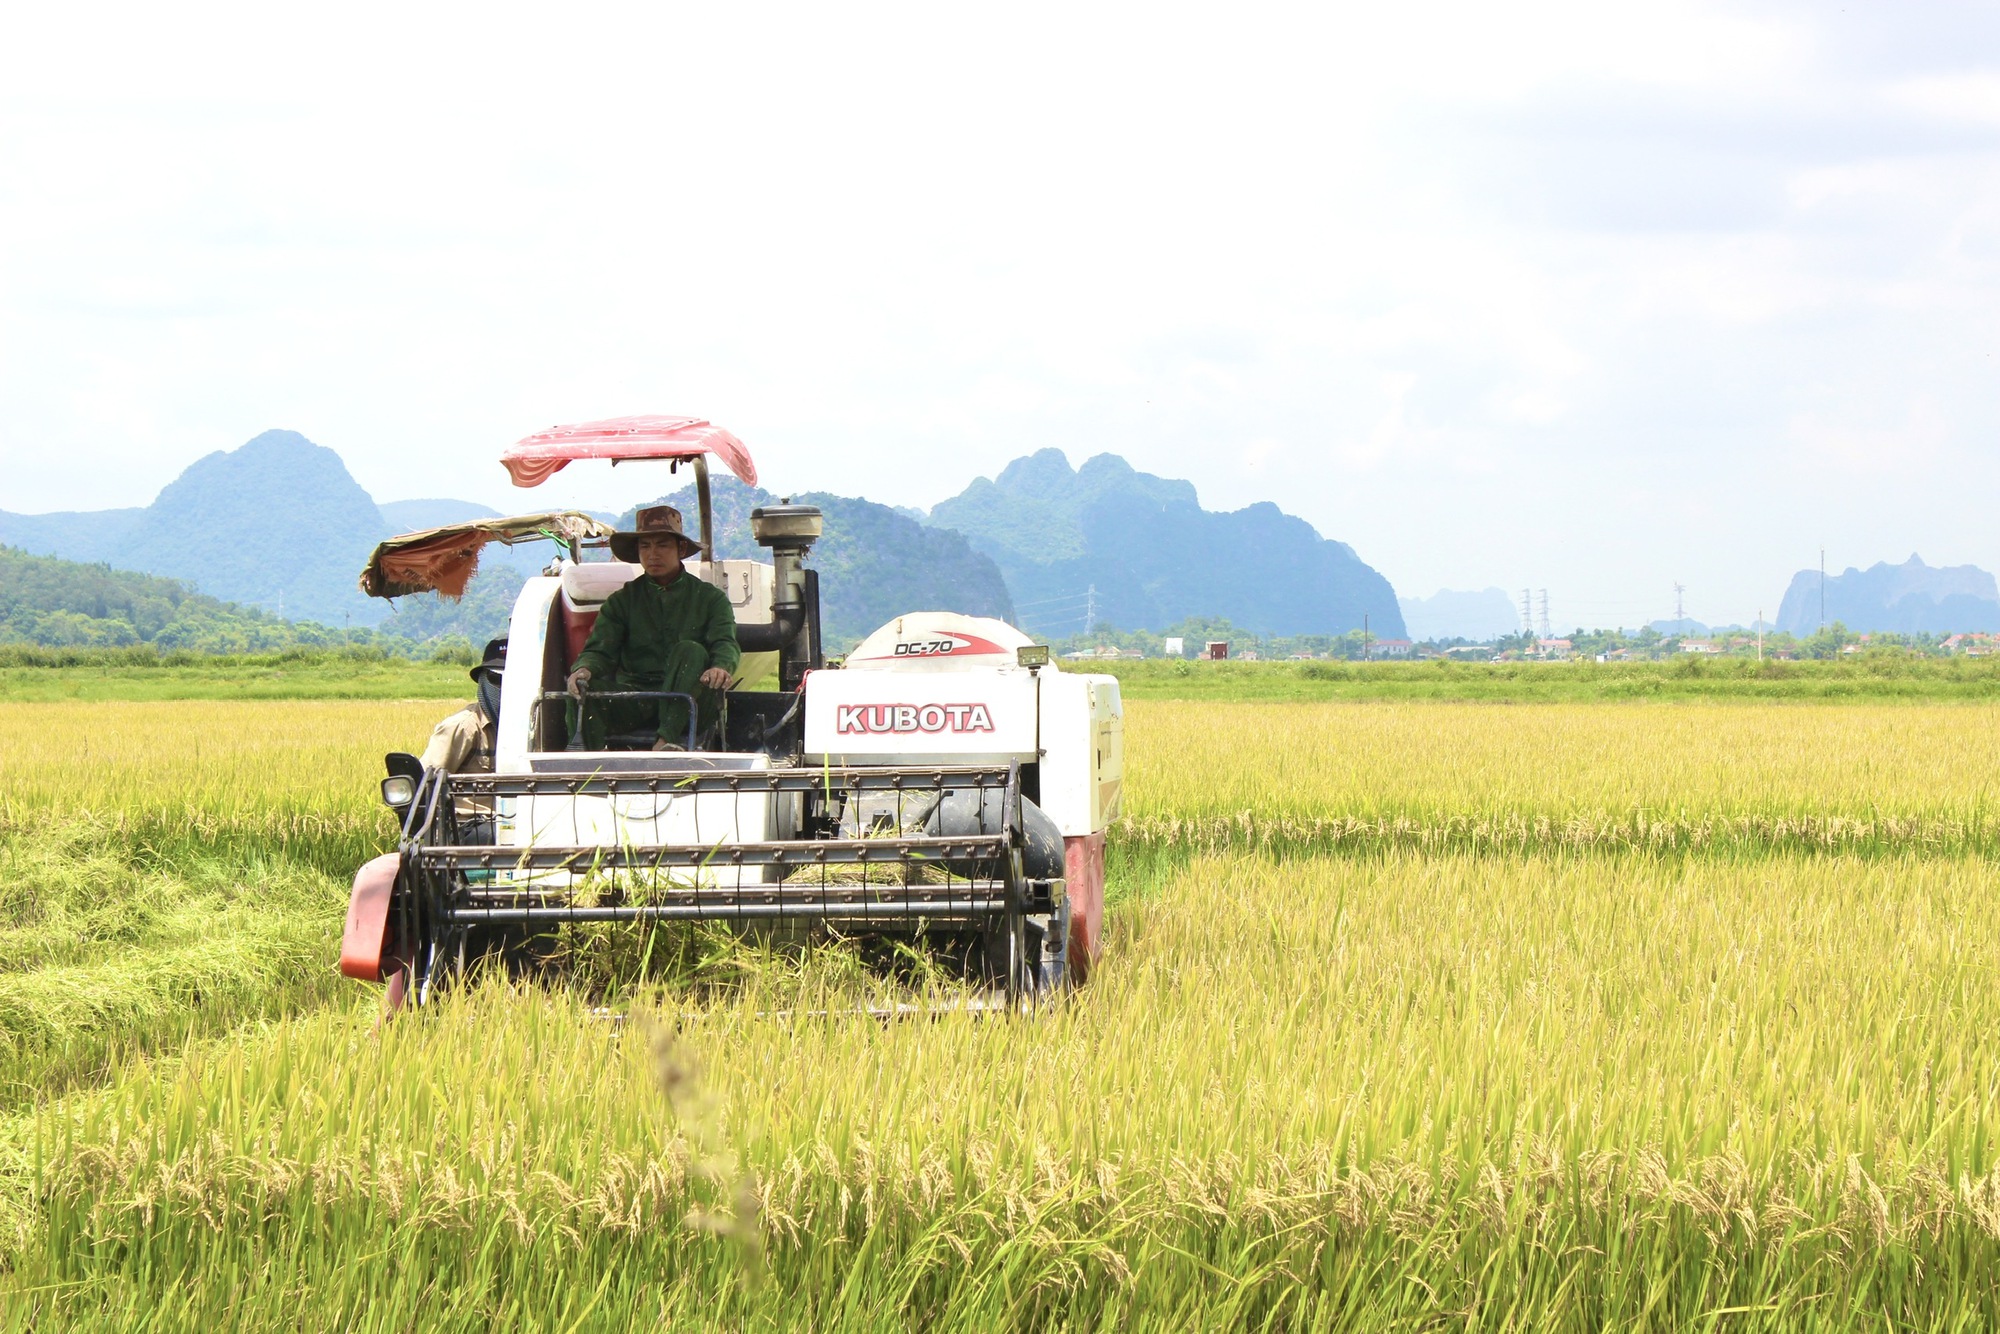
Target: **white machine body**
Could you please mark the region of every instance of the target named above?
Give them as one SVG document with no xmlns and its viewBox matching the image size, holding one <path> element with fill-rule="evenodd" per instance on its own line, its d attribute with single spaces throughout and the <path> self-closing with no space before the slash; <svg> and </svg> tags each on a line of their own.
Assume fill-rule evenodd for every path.
<svg viewBox="0 0 2000 1334">
<path fill-rule="evenodd" d="M 1118 813 L 1123 777 L 1123 706 L 1116 678 L 1019 666 L 1015 650 L 1034 641 L 999 620 L 933 612 L 906 615 L 875 632 L 848 658 L 846 670 L 813 671 L 805 680 L 803 763 L 841 765 L 1020 763 L 1038 767 L 1038 803 L 1067 838 L 1102 833 Z M 495 757 L 498 774 L 614 772 L 640 763 L 697 769 L 763 771 L 782 761 L 763 755 L 726 752 L 671 755 L 539 750 L 534 730 L 541 693 L 559 687 L 578 648 L 578 619 L 639 573 L 638 567 L 606 562 L 563 564 L 555 574 L 525 581 L 512 617 Z M 497 842 L 504 847 L 763 842 L 796 836 L 797 799 L 759 794 L 701 793 L 645 798 L 558 794 L 505 798 L 497 813 Z M 773 578 L 767 563 L 731 560 L 688 569 L 725 586 L 742 620 L 768 619 Z M 766 869 L 718 866 L 684 873 L 691 883 L 725 887 L 764 882 Z M 569 872 L 543 872 L 544 883 L 567 882 Z M 501 872 L 510 883 L 527 875 Z"/>
<path fill-rule="evenodd" d="M 1067 838 L 1103 831 L 1118 813 L 1123 779 L 1123 706 L 1116 677 L 1021 667 L 1015 653 L 1033 640 L 999 620 L 932 611 L 906 615 L 879 629 L 848 657 L 845 671 L 814 672 L 805 682 L 805 763 L 863 766 L 873 764 L 967 764 L 1015 761 L 1039 766 L 1039 803 Z"/>
</svg>

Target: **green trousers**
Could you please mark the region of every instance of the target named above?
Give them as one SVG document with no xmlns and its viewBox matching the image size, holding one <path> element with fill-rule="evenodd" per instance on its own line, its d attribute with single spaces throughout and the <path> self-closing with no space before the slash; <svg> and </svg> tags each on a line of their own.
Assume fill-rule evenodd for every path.
<svg viewBox="0 0 2000 1334">
<path fill-rule="evenodd" d="M 603 750 L 606 736 L 654 731 L 659 738 L 684 746 L 687 740 L 687 702 L 679 698 L 656 700 L 612 700 L 587 702 L 583 727 L 586 748 Z M 611 681 L 591 681 L 592 690 L 674 691 L 693 695 L 697 703 L 697 738 L 709 728 L 719 710 L 719 693 L 702 686 L 698 680 L 709 664 L 706 646 L 691 640 L 677 644 L 669 651 L 666 670 L 660 678 L 618 677 Z M 570 729 L 575 729 L 577 706 L 573 701 L 568 708 Z"/>
</svg>

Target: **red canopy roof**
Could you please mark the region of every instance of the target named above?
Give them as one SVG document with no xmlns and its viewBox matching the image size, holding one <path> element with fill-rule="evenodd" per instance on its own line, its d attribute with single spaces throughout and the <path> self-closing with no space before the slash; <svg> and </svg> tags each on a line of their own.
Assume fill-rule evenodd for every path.
<svg viewBox="0 0 2000 1334">
<path fill-rule="evenodd" d="M 703 454 L 714 454 L 743 482 L 755 486 L 758 474 L 746 446 L 735 435 L 700 418 L 651 415 L 618 418 L 552 428 L 527 437 L 505 450 L 501 459 L 516 486 L 532 488 L 576 459 L 635 460 L 690 459 Z"/>
</svg>

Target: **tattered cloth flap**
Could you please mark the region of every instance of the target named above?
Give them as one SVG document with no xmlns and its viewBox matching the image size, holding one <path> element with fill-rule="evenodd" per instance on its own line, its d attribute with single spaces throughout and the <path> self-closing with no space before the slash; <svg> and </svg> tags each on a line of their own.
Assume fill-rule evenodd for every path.
<svg viewBox="0 0 2000 1334">
<path fill-rule="evenodd" d="M 615 529 L 602 521 L 580 512 L 566 511 L 477 520 L 401 535 L 377 545 L 359 578 L 360 589 L 370 596 L 390 598 L 431 591 L 454 599 L 462 597 L 477 568 L 481 548 L 494 539 L 508 545 L 544 538 L 563 541 L 609 537 Z"/>
</svg>

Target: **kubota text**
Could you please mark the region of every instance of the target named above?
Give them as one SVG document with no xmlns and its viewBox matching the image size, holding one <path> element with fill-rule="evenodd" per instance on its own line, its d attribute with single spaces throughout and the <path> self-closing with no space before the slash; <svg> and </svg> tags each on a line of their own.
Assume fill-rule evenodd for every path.
<svg viewBox="0 0 2000 1334">
<path fill-rule="evenodd" d="M 837 705 L 837 733 L 993 732 L 994 727 L 988 707 L 982 704 L 897 704 L 893 705 Z"/>
</svg>

